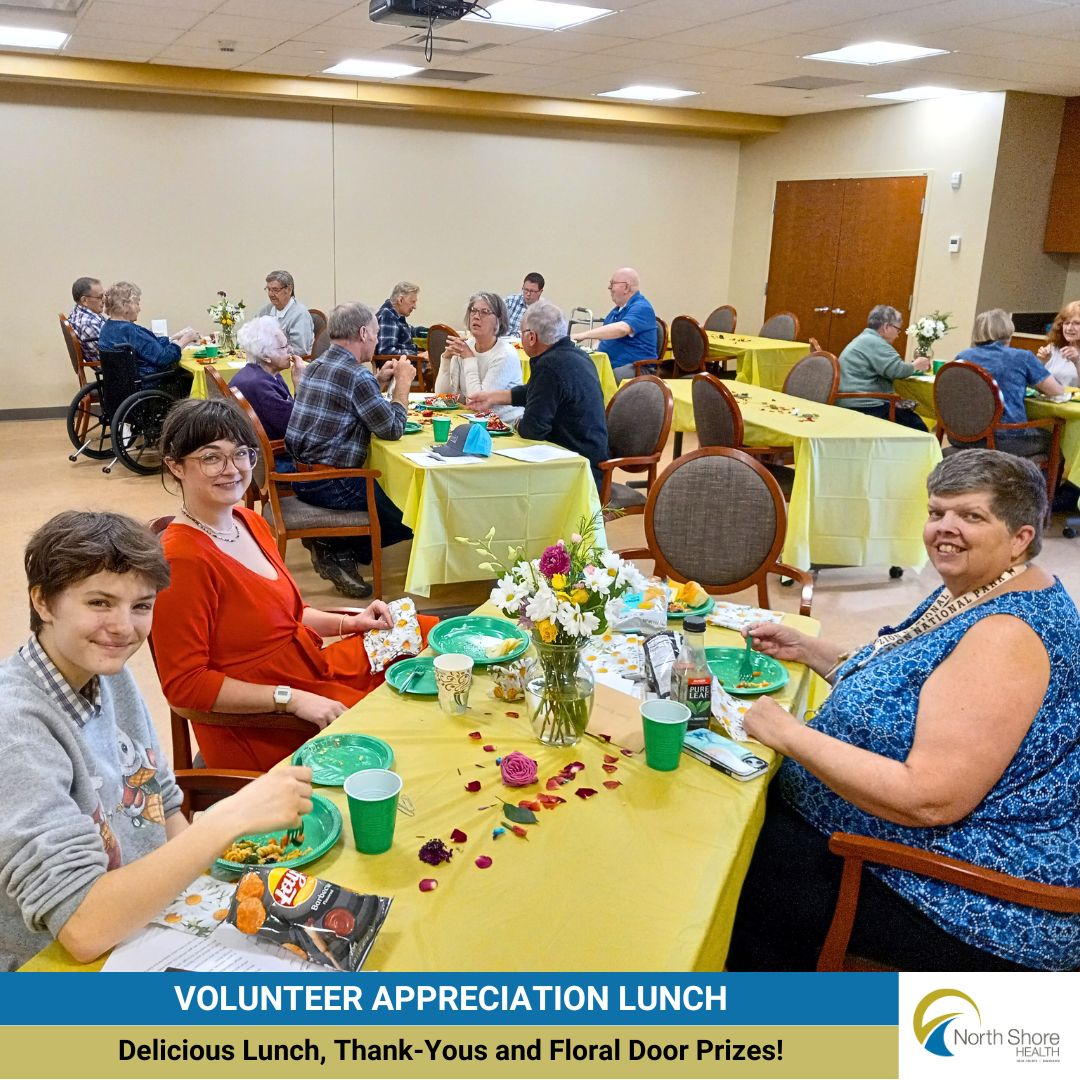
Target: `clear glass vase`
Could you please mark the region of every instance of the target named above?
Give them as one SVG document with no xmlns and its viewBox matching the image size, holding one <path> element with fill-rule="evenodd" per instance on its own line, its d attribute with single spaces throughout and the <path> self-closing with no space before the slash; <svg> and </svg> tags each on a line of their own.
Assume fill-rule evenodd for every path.
<svg viewBox="0 0 1080 1080">
<path fill-rule="evenodd" d="M 233 353 L 237 351 L 236 336 L 236 329 L 235 324 L 223 325 L 219 324 L 219 328 L 217 334 L 217 342 L 220 353 Z"/>
<path fill-rule="evenodd" d="M 581 657 L 588 643 L 564 645 L 544 643 L 533 636 L 538 661 L 525 685 L 526 703 L 535 733 L 541 743 L 553 746 L 572 746 L 580 741 L 591 716 L 595 690 L 595 680 L 591 670 Z"/>
</svg>

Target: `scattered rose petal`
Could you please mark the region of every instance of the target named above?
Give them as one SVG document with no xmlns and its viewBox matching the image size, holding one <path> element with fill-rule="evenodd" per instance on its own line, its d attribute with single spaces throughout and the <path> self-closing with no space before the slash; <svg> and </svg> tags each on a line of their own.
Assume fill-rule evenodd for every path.
<svg viewBox="0 0 1080 1080">
<path fill-rule="evenodd" d="M 561 804 L 565 804 L 566 800 L 561 797 L 542 793 L 537 796 L 537 800 L 545 809 L 553 809 Z"/>
<path fill-rule="evenodd" d="M 418 857 L 421 861 L 433 866 L 449 861 L 452 857 L 453 853 L 440 838 L 436 838 L 427 841 L 421 846 Z"/>
<path fill-rule="evenodd" d="M 520 751 L 514 751 L 503 757 L 501 765 L 501 773 L 503 782 L 509 786 L 516 787 L 527 786 L 537 782 L 538 766 L 536 761 Z"/>
<path fill-rule="evenodd" d="M 606 754 L 604 756 L 604 762 L 610 764 L 618 762 L 618 757 L 616 755 Z"/>
<path fill-rule="evenodd" d="M 607 734 L 597 734 L 595 737 L 605 742 L 610 743 L 611 739 L 611 736 Z"/>
<path fill-rule="evenodd" d="M 468 738 L 475 740 L 482 740 L 482 734 L 478 731 L 473 731 L 468 734 Z"/>
<path fill-rule="evenodd" d="M 492 832 L 492 836 L 493 840 L 497 839 L 501 836 L 505 834 L 506 830 L 503 826 L 499 826 L 494 828 Z"/>
<path fill-rule="evenodd" d="M 438 886 L 438 881 L 435 879 L 427 878 L 421 880 L 419 883 L 419 890 L 422 892 L 430 892 L 435 890 Z"/>
<path fill-rule="evenodd" d="M 465 790 L 472 792 L 478 792 L 481 788 L 481 783 L 477 780 L 469 781 L 465 786 Z"/>
<path fill-rule="evenodd" d="M 512 832 L 519 837 L 526 839 L 528 839 L 528 833 L 524 826 L 517 825 L 510 826 Z"/>
<path fill-rule="evenodd" d="M 568 773 L 571 777 L 580 771 L 585 769 L 584 763 L 577 761 L 569 763 L 564 769 L 563 772 Z"/>
<path fill-rule="evenodd" d="M 617 766 L 612 764 L 606 763 L 602 765 L 602 769 L 607 773 L 611 774 L 617 771 Z"/>
<path fill-rule="evenodd" d="M 496 748 L 491 744 L 485 744 L 482 749 L 486 752 L 494 752 Z"/>
<path fill-rule="evenodd" d="M 482 855 L 475 858 L 475 865 L 481 869 L 488 869 L 492 864 L 492 859 L 488 856 Z"/>
<path fill-rule="evenodd" d="M 538 811 L 542 809 L 542 805 L 539 801 L 527 800 L 520 800 L 518 804 L 518 808 L 527 809 L 531 811 Z"/>
<path fill-rule="evenodd" d="M 597 794 L 597 790 L 589 788 L 584 787 L 576 789 L 575 794 L 581 799 L 585 800 Z"/>
<path fill-rule="evenodd" d="M 466 833 L 460 830 L 455 828 L 450 835 L 450 842 L 457 844 L 462 844 L 466 842 L 468 838 Z"/>
<path fill-rule="evenodd" d="M 617 780 L 608 780 L 603 782 L 604 787 L 610 790 L 614 790 L 619 787 L 622 786 L 622 782 Z"/>
<path fill-rule="evenodd" d="M 507 711 L 505 715 L 510 718 L 514 718 L 515 719 L 519 718 L 519 713 L 515 711 Z"/>
<path fill-rule="evenodd" d="M 629 757 L 633 755 L 633 751 L 629 749 L 624 748 L 620 751 L 622 755 Z"/>
<path fill-rule="evenodd" d="M 557 790 L 565 781 L 557 777 L 552 777 L 546 781 L 546 785 L 547 790 Z"/>
</svg>

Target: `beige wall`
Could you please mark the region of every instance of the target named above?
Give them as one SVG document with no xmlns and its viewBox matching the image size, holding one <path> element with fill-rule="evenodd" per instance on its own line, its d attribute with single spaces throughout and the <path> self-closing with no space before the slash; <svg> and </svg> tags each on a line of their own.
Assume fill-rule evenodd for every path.
<svg viewBox="0 0 1080 1080">
<path fill-rule="evenodd" d="M 768 271 L 773 197 L 776 181 L 844 177 L 927 173 L 928 179 L 922 242 L 915 284 L 913 311 L 917 316 L 934 310 L 951 311 L 958 329 L 944 338 L 941 352 L 964 347 L 976 309 L 1005 94 L 991 93 L 792 118 L 779 134 L 744 141 L 740 158 L 730 298 L 739 311 L 739 329 L 752 330 L 764 316 L 763 290 Z M 960 254 L 947 253 L 948 236 L 958 234 L 963 238 Z M 963 172 L 962 188 L 954 192 L 949 185 L 951 172 Z"/>
<path fill-rule="evenodd" d="M 1009 92 L 1006 97 L 977 307 L 980 311 L 998 307 L 1014 311 L 1057 310 L 1065 287 L 1070 255 L 1045 253 L 1043 248 L 1047 211 L 1056 160 L 1054 150 L 1059 140 L 1064 109 L 1064 98 Z"/>
<path fill-rule="evenodd" d="M 727 296 L 739 143 L 691 136 L 627 135 L 398 117 L 381 120 L 352 110 L 0 85 L 0 127 L 7 152 L 0 178 L 2 281 L 9 315 L 0 345 L 4 389 L 0 409 L 56 406 L 69 401 L 75 385 L 57 327 L 56 312 L 70 310 L 69 283 L 80 274 L 135 280 L 144 290 L 142 321 L 165 316 L 172 331 L 188 323 L 210 330 L 205 310 L 219 288 L 257 307 L 267 269 L 284 266 L 294 272 L 301 301 L 326 309 L 342 298 L 381 303 L 395 280 L 407 277 L 423 285 L 417 322 L 458 321 L 471 290 L 515 291 L 529 269 L 544 272 L 552 301 L 606 311 L 610 305 L 605 286 L 612 268 L 635 264 L 660 315 L 704 314 Z"/>
</svg>

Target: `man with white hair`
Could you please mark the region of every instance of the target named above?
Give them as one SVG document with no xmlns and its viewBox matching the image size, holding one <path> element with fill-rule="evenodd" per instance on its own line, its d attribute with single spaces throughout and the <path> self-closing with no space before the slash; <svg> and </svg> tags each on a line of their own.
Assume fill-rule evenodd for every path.
<svg viewBox="0 0 1080 1080">
<path fill-rule="evenodd" d="M 567 319 L 558 307 L 547 301 L 539 300 L 527 308 L 522 318 L 521 345 L 531 361 L 531 374 L 529 383 L 506 390 L 483 391 L 470 396 L 468 403 L 474 410 L 489 411 L 493 406 L 509 404 L 525 408 L 517 427 L 519 434 L 528 439 L 549 441 L 580 454 L 589 460 L 597 487 L 602 482 L 598 464 L 609 456 L 608 438 L 604 400 L 596 370 L 590 357 L 574 345 L 568 333 Z"/>
<path fill-rule="evenodd" d="M 657 359 L 657 332 L 655 312 L 651 304 L 640 291 L 640 276 L 634 268 L 624 267 L 612 273 L 608 288 L 615 306 L 605 317 L 601 326 L 575 332 L 571 337 L 573 341 L 593 340 L 601 343 L 600 347 L 607 353 L 617 382 L 635 377 L 634 361 Z"/>
<path fill-rule="evenodd" d="M 291 351 L 300 356 L 310 356 L 314 340 L 314 325 L 308 309 L 295 298 L 295 284 L 293 276 L 288 271 L 274 270 L 267 275 L 265 288 L 269 302 L 258 311 L 257 316 L 275 316 L 286 334 Z"/>
<path fill-rule="evenodd" d="M 401 281 L 394 286 L 390 296 L 378 310 L 379 335 L 375 353 L 382 355 L 416 355 L 418 350 L 413 341 L 414 329 L 408 322 L 408 318 L 417 307 L 419 286 L 411 282 Z"/>
</svg>

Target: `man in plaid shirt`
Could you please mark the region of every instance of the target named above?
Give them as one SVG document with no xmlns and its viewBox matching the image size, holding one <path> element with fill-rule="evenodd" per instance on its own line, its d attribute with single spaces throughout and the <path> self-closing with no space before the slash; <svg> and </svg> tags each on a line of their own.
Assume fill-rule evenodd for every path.
<svg viewBox="0 0 1080 1080">
<path fill-rule="evenodd" d="M 100 280 L 90 277 L 80 277 L 73 283 L 72 294 L 75 306 L 67 318 L 82 345 L 83 357 L 86 362 L 97 362 L 99 358 L 99 339 L 101 327 L 106 320 L 103 314 L 104 298 L 104 290 Z"/>
<path fill-rule="evenodd" d="M 545 278 L 537 272 L 529 272 L 524 279 L 521 292 L 504 298 L 509 318 L 508 334 L 516 337 L 520 336 L 521 319 L 526 309 L 540 299 L 545 286 Z"/>
<path fill-rule="evenodd" d="M 296 462 L 346 468 L 364 467 L 372 435 L 395 441 L 403 435 L 410 387 L 416 372 L 411 362 L 404 357 L 384 363 L 375 376 L 368 369 L 379 335 L 379 324 L 369 307 L 354 301 L 336 306 L 328 318 L 329 349 L 309 364 L 296 389 L 296 397 L 286 435 L 286 447 Z M 368 508 L 365 479 L 351 476 L 296 485 L 297 496 L 304 501 L 328 509 L 376 512 L 380 526 L 382 548 L 412 537 L 411 531 L 402 524 L 402 513 L 375 484 L 375 508 Z M 355 540 L 315 540 L 311 554 L 316 570 L 346 596 L 367 597 L 373 590 L 357 571 L 355 563 L 371 564 L 371 538 L 361 536 Z M 388 402 L 381 395 L 393 380 L 392 401 Z"/>
<path fill-rule="evenodd" d="M 395 285 L 390 296 L 378 310 L 377 315 L 379 330 L 375 352 L 381 355 L 414 355 L 419 351 L 413 341 L 414 331 L 406 319 L 417 307 L 419 286 L 403 280 Z"/>
</svg>

